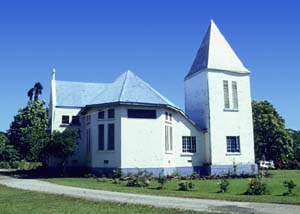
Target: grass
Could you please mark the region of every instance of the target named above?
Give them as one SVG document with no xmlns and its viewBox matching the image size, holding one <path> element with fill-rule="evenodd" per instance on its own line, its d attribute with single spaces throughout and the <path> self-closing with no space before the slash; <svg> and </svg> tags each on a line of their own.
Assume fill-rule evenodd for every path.
<svg viewBox="0 0 300 214">
<path fill-rule="evenodd" d="M 197 191 L 190 191 L 186 192 L 178 191 L 178 185 L 179 181 L 175 180 L 169 181 L 165 184 L 165 189 L 161 190 L 156 189 L 160 185 L 154 180 L 149 188 L 144 188 L 126 187 L 125 181 L 120 184 L 113 184 L 111 180 L 108 180 L 104 182 L 100 182 L 92 178 L 59 178 L 43 179 L 46 181 L 63 185 L 95 189 L 142 194 L 183 197 L 196 198 L 217 199 L 235 201 L 260 202 L 295 204 L 300 204 L 299 185 L 295 188 L 296 195 L 288 196 L 281 195 L 288 190 L 283 185 L 284 180 L 292 180 L 299 184 L 300 182 L 300 170 L 278 170 L 276 171 L 271 171 L 273 177 L 263 179 L 267 184 L 270 194 L 258 196 L 250 196 L 244 195 L 248 185 L 248 179 L 229 179 L 230 184 L 228 193 L 218 193 L 219 189 L 217 184 L 217 180 L 197 180 L 193 181 Z"/>
<path fill-rule="evenodd" d="M 62 196 L 52 195 L 27 191 L 19 190 L 0 186 L 0 213 L 7 214 L 41 214 L 39 213 L 47 214 L 62 213 L 66 214 L 70 213 L 75 214 L 83 213 L 87 214 L 91 213 L 104 214 L 110 213 L 111 214 L 141 214 L 139 213 L 148 214 L 209 214 L 205 212 L 182 211 L 174 209 L 170 209 L 156 208 L 148 206 L 121 204 L 105 202 L 95 202 L 71 198 Z"/>
</svg>

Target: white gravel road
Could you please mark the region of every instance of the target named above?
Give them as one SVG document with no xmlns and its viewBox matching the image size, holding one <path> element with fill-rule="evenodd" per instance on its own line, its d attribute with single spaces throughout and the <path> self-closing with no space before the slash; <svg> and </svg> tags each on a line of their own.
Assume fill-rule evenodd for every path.
<svg viewBox="0 0 300 214">
<path fill-rule="evenodd" d="M 80 198 L 97 201 L 106 201 L 122 203 L 127 203 L 147 205 L 166 208 L 175 208 L 188 210 L 205 211 L 214 211 L 231 212 L 245 214 L 300 214 L 300 206 L 292 205 L 273 204 L 265 203 L 232 202 L 218 200 L 198 199 L 194 199 L 170 197 L 143 195 L 124 193 L 104 191 L 58 185 L 38 180 L 30 179 L 18 179 L 4 176 L 0 177 L 0 184 L 10 187 L 20 189 L 68 196 L 76 198 Z"/>
</svg>

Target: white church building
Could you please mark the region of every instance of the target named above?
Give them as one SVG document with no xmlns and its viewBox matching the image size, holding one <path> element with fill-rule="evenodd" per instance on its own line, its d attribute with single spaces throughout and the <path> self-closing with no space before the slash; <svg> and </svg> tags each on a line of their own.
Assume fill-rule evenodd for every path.
<svg viewBox="0 0 300 214">
<path fill-rule="evenodd" d="M 120 168 L 124 173 L 135 172 L 139 169 L 159 174 L 162 170 L 166 175 L 176 172 L 183 175 L 187 175 L 195 172 L 205 175 L 222 175 L 233 171 L 238 173 L 253 174 L 257 173 L 254 155 L 254 146 L 249 71 L 243 64 L 232 49 L 212 20 L 191 68 L 184 79 L 185 87 L 185 112 L 154 89 L 139 77 L 130 71 L 123 73 L 113 83 L 92 83 L 61 81 L 56 80 L 54 71 L 51 86 L 51 99 L 49 111 L 51 130 L 63 131 L 68 128 L 80 129 L 81 137 L 78 143 L 78 152 L 68 160 L 69 167 L 87 167 L 94 173 L 108 173 Z"/>
</svg>

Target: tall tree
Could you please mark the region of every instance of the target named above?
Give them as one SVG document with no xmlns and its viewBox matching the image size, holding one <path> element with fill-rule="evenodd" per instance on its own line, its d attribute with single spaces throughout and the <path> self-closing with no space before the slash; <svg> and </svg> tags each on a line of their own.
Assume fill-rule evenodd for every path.
<svg viewBox="0 0 300 214">
<path fill-rule="evenodd" d="M 36 82 L 38 83 L 35 83 L 34 87 L 30 89 L 27 93 L 27 97 L 28 96 L 30 101 L 32 101 L 34 97 L 34 101 L 38 101 L 40 96 L 42 93 L 43 87 L 41 83 L 40 82 Z"/>
<path fill-rule="evenodd" d="M 295 159 L 299 161 L 300 163 L 300 130 L 296 131 L 298 130 L 289 129 L 288 131 L 291 133 L 294 143 L 294 153 Z"/>
<path fill-rule="evenodd" d="M 35 84 L 34 87 L 34 93 L 35 91 L 34 95 L 34 99 L 35 101 L 39 100 L 39 98 L 42 93 L 43 87 L 41 83 L 39 82 Z"/>
<path fill-rule="evenodd" d="M 253 112 L 254 132 L 255 146 L 255 150 L 256 160 L 260 160 L 264 159 L 268 160 L 272 160 L 286 164 L 294 158 L 293 149 L 293 140 L 290 133 L 286 130 L 285 125 L 285 120 L 281 117 L 272 104 L 267 101 L 253 101 L 252 104 Z"/>
<path fill-rule="evenodd" d="M 20 158 L 24 159 L 28 161 L 41 161 L 41 152 L 44 146 L 48 143 L 49 139 L 47 131 L 48 125 L 48 112 L 44 105 L 46 104 L 38 99 L 42 92 L 43 88 L 40 83 L 36 83 L 34 88 L 30 89 L 28 93 L 30 100 L 25 108 L 19 110 L 18 114 L 15 116 L 13 121 L 8 132 L 9 141 L 14 147 L 20 155 Z M 31 100 L 34 95 L 34 101 Z"/>
<path fill-rule="evenodd" d="M 4 159 L 2 157 L 2 153 L 4 152 L 7 142 L 8 144 L 8 139 L 5 133 L 1 132 L 0 133 L 0 159 Z"/>
</svg>

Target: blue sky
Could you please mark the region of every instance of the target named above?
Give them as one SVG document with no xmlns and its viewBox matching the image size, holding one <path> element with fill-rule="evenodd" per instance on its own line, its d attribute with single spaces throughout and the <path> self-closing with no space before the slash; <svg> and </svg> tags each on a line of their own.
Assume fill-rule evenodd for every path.
<svg viewBox="0 0 300 214">
<path fill-rule="evenodd" d="M 300 129 L 300 95 L 300 71 L 299 67 L 300 55 L 300 23 L 299 2 L 286 0 L 282 1 L 237 1 L 164 0 L 122 0 L 48 1 L 28 1 L 2 0 L 0 4 L 0 70 L 1 74 L 0 85 L 1 94 L 0 119 L 0 130 L 6 130 L 19 108 L 25 106 L 27 102 L 26 92 L 36 82 L 40 81 L 45 87 L 43 98 L 48 102 L 52 67 L 57 69 L 57 79 L 63 80 L 93 82 L 111 82 L 119 75 L 129 69 L 131 70 L 180 107 L 184 108 L 184 98 L 183 79 L 189 70 L 211 19 L 213 19 L 247 68 L 252 71 L 251 79 L 252 83 L 252 98 L 259 100 L 268 100 L 274 104 L 280 113 L 286 120 L 287 128 Z"/>
</svg>

